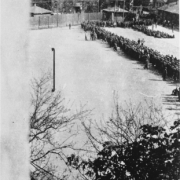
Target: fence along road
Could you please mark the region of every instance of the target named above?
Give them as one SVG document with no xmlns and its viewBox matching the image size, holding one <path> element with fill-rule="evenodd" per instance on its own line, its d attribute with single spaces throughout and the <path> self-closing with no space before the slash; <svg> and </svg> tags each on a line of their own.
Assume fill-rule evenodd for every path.
<svg viewBox="0 0 180 180">
<path fill-rule="evenodd" d="M 101 20 L 102 18 L 102 13 L 84 13 L 78 14 L 79 13 L 75 14 L 64 14 L 46 15 L 30 17 L 30 29 L 41 29 L 45 28 L 60 27 L 66 26 L 69 24 L 74 25 L 78 25 L 82 23 L 84 21 Z"/>
</svg>

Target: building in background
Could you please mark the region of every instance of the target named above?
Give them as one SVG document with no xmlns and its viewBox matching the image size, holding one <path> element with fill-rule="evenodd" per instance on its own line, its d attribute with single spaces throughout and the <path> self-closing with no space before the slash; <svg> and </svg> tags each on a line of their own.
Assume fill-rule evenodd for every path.
<svg viewBox="0 0 180 180">
<path fill-rule="evenodd" d="M 74 0 L 51 0 L 52 4 L 52 11 L 55 13 L 74 13 Z"/>
<path fill-rule="evenodd" d="M 153 0 L 134 0 L 134 6 L 142 6 L 140 5 L 145 6 L 150 6 L 152 4 Z"/>
<path fill-rule="evenodd" d="M 168 5 L 170 3 L 176 2 L 177 4 L 179 0 L 167 0 Z"/>
<path fill-rule="evenodd" d="M 133 11 L 134 12 L 140 14 L 142 14 L 142 12 L 150 12 L 152 10 L 153 4 L 153 0 L 134 0 L 133 3 L 133 9 L 132 7 Z"/>
<path fill-rule="evenodd" d="M 34 6 L 31 7 L 30 12 L 31 17 L 37 16 L 41 16 L 46 15 L 44 16 L 51 15 L 54 13 L 52 11 L 45 9 L 41 7 L 38 7 L 35 3 Z"/>
<path fill-rule="evenodd" d="M 32 6 L 36 5 L 37 6 L 48 10 L 52 10 L 52 0 L 32 0 L 31 3 Z"/>
<path fill-rule="evenodd" d="M 103 14 L 103 20 L 114 22 L 123 22 L 124 20 L 124 19 L 129 12 L 126 10 L 119 7 L 113 8 L 115 7 L 110 7 L 106 9 L 104 9 L 102 10 Z"/>
<path fill-rule="evenodd" d="M 134 5 L 134 1 L 147 2 L 149 2 L 149 0 L 108 0 L 32 0 L 32 5 L 36 4 L 38 6 L 46 9 L 51 10 L 56 13 L 69 13 L 88 12 L 98 12 L 104 9 L 114 7 L 119 7 L 123 9 L 129 10 L 132 9 L 133 5 Z"/>
<path fill-rule="evenodd" d="M 98 12 L 99 10 L 99 0 L 52 0 L 52 9 L 54 12 L 65 13 L 73 13 L 90 12 Z"/>
<path fill-rule="evenodd" d="M 164 6 L 166 4 L 175 3 L 179 1 L 177 0 L 153 0 L 153 6 L 154 8 L 158 8 Z"/>
<path fill-rule="evenodd" d="M 106 3 L 106 7 L 104 8 L 109 8 L 118 7 L 124 9 L 129 10 L 133 4 L 133 1 L 135 0 L 105 0 L 104 3 Z"/>
<path fill-rule="evenodd" d="M 38 6 L 46 9 L 51 10 L 55 13 L 70 13 L 85 12 L 98 12 L 100 9 L 100 2 L 101 0 L 32 0 L 32 7 L 35 3 Z M 102 4 L 104 4 L 103 1 L 102 2 Z"/>
<path fill-rule="evenodd" d="M 174 1 L 176 2 L 171 2 L 166 4 L 163 6 L 159 8 L 158 9 L 158 14 L 161 20 L 164 21 L 171 23 L 169 24 L 173 23 L 175 25 L 179 26 L 179 1 Z"/>
<path fill-rule="evenodd" d="M 153 2 L 153 6 L 154 8 L 158 8 L 161 7 L 167 3 L 167 0 L 154 0 Z"/>
<path fill-rule="evenodd" d="M 162 6 L 167 3 L 171 3 L 176 1 L 178 0 L 32 0 L 31 5 L 32 3 L 32 7 L 35 4 L 39 7 L 49 10 L 53 11 L 55 13 L 69 13 L 94 12 L 99 12 L 104 9 L 115 7 L 117 7 L 130 11 L 136 9 L 142 9 L 142 7 L 149 8 L 153 6 L 157 8 L 158 8 Z"/>
</svg>

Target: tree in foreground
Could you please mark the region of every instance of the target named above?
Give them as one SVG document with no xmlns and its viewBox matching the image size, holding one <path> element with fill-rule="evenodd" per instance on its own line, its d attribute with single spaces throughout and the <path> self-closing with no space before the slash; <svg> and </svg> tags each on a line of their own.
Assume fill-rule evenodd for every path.
<svg viewBox="0 0 180 180">
<path fill-rule="evenodd" d="M 174 125 L 168 128 L 165 119 L 161 110 L 152 105 L 148 105 L 146 110 L 141 104 L 135 108 L 131 105 L 125 108 L 120 107 L 116 103 L 116 110 L 114 114 L 108 122 L 98 125 L 98 123 L 93 127 L 97 129 L 98 135 L 92 134 L 92 122 L 88 125 L 83 122 L 82 123 L 89 139 L 89 143 L 95 151 L 94 155 L 87 159 L 76 156 L 74 154 L 68 158 L 69 165 L 79 170 L 82 175 L 83 179 L 100 180 L 173 180 L 179 180 L 180 174 L 180 120 L 179 118 L 174 121 Z"/>
<path fill-rule="evenodd" d="M 54 94 L 51 90 L 51 82 L 52 80 L 50 76 L 44 75 L 40 80 L 34 79 L 32 82 L 32 89 L 33 89 L 31 101 L 30 127 L 29 141 L 31 153 L 30 154 L 30 164 L 35 168 L 32 172 L 32 177 L 40 179 L 48 179 L 50 176 L 50 179 L 57 179 L 61 177 L 65 178 L 62 173 L 59 177 L 56 173 L 57 171 L 57 166 L 53 165 L 53 161 L 59 159 L 66 162 L 66 157 L 65 150 L 73 148 L 74 146 L 73 138 L 78 134 L 77 128 L 75 128 L 76 122 L 79 118 L 82 118 L 86 114 L 85 111 L 80 111 L 72 116 L 69 108 L 68 110 L 64 105 L 64 98 L 62 98 L 60 91 L 54 92 Z"/>
<path fill-rule="evenodd" d="M 136 107 L 129 105 L 126 107 L 122 107 L 115 103 L 115 110 L 108 122 L 96 122 L 89 119 L 85 122 L 86 111 L 80 111 L 72 116 L 70 110 L 64 107 L 64 99 L 62 99 L 61 92 L 51 93 L 51 77 L 45 76 L 39 80 L 35 79 L 32 83 L 33 90 L 32 97 L 32 106 L 30 118 L 30 128 L 29 141 L 31 148 L 31 153 L 30 162 L 34 169 L 32 176 L 39 179 L 67 179 L 67 174 L 63 173 L 59 175 L 56 173 L 61 170 L 51 162 L 55 162 L 59 159 L 65 162 L 64 164 L 68 164 L 70 168 L 74 168 L 78 170 L 80 174 L 79 179 L 108 180 L 114 179 L 129 180 L 158 180 L 162 179 L 167 180 L 177 180 L 180 176 L 180 118 L 176 119 L 171 127 L 167 129 L 167 124 L 161 110 L 156 107 L 152 104 L 147 104 L 147 108 L 144 108 L 144 104 L 140 104 Z M 84 152 L 90 152 L 90 154 L 85 153 L 85 159 L 80 153 L 78 157 L 75 153 L 68 157 L 65 152 L 69 149 L 75 149 L 73 139 L 78 133 L 76 126 L 79 119 L 83 120 L 82 125 L 88 138 Z"/>
</svg>

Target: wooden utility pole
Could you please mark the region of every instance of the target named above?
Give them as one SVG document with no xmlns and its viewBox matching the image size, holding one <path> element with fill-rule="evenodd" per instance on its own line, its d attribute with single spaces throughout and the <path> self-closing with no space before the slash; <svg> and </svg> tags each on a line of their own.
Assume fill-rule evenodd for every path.
<svg viewBox="0 0 180 180">
<path fill-rule="evenodd" d="M 49 27 L 49 15 L 48 17 L 48 29 Z"/>
<path fill-rule="evenodd" d="M 39 17 L 38 28 L 40 28 L 40 15 Z"/>
<path fill-rule="evenodd" d="M 100 12 L 99 5 L 99 0 L 98 1 L 98 12 Z"/>
<path fill-rule="evenodd" d="M 57 28 L 58 26 L 59 16 L 57 12 Z"/>
<path fill-rule="evenodd" d="M 52 92 L 56 91 L 55 90 L 55 50 L 56 49 L 52 48 L 53 54 L 53 87 Z"/>
<path fill-rule="evenodd" d="M 124 22 L 124 17 L 125 5 L 125 0 L 124 0 L 123 7 L 123 20 Z"/>
</svg>

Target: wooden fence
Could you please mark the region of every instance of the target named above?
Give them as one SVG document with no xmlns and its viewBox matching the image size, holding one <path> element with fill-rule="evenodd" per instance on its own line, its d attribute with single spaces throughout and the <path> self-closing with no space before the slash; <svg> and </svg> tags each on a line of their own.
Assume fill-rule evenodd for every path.
<svg viewBox="0 0 180 180">
<path fill-rule="evenodd" d="M 74 25 L 78 25 L 82 23 L 84 21 L 101 20 L 102 18 L 102 13 L 83 13 L 79 14 L 61 14 L 49 15 L 45 15 L 30 17 L 30 28 L 33 29 L 41 29 L 46 28 L 61 27 L 66 26 L 70 24 L 73 26 Z"/>
</svg>

